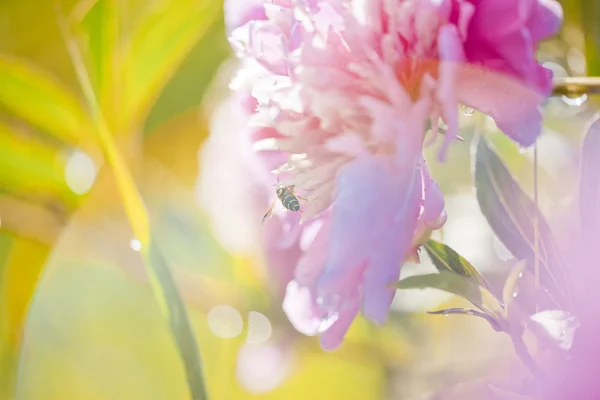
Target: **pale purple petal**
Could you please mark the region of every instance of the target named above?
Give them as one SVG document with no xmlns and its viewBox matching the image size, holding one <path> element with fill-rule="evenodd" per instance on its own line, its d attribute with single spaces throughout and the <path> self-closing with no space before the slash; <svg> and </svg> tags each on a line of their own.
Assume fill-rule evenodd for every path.
<svg viewBox="0 0 600 400">
<path fill-rule="evenodd" d="M 362 312 L 380 324 L 384 323 L 395 292 L 388 286 L 399 279 L 400 266 L 410 248 L 419 214 L 422 188 L 422 183 L 419 169 L 416 163 L 413 169 L 405 172 L 390 191 L 396 191 L 391 197 L 384 200 L 395 201 L 395 209 L 386 217 L 389 218 L 386 234 L 380 237 L 370 260 L 370 265 L 364 275 Z"/>
<path fill-rule="evenodd" d="M 336 320 L 333 325 L 323 332 L 320 338 L 320 343 L 322 348 L 329 351 L 337 349 L 342 343 L 345 335 L 354 319 L 358 313 L 360 305 L 359 301 L 356 298 L 347 302 L 345 309 L 336 316 Z"/>
</svg>

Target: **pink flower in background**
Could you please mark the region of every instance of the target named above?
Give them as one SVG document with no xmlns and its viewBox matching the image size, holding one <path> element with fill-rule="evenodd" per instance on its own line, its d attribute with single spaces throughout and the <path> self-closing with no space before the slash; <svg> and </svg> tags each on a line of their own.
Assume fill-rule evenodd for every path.
<svg viewBox="0 0 600 400">
<path fill-rule="evenodd" d="M 282 229 L 271 237 L 273 241 L 298 242 L 303 253 L 284 261 L 295 267 L 294 280 L 289 283 L 283 307 L 297 330 L 310 335 L 320 334 L 323 348 L 333 349 L 340 345 L 346 332 L 359 310 L 378 323 L 384 323 L 395 292 L 387 286 L 398 279 L 401 263 L 414 252 L 416 238 L 428 229 L 439 229 L 445 221 L 444 201 L 437 185 L 431 178 L 422 155 L 426 122 L 430 119 L 435 133 L 440 116 L 448 126 L 439 155 L 442 159 L 458 133 L 458 105 L 469 105 L 493 117 L 500 128 L 522 145 L 530 145 L 541 132 L 539 106 L 548 94 L 552 75 L 534 60 L 536 42 L 555 32 L 561 22 L 560 8 L 555 1 L 517 0 L 407 0 L 403 1 L 363 0 L 275 0 L 264 3 L 264 17 L 251 1 L 247 7 L 228 8 L 230 28 L 251 15 L 258 16 L 231 32 L 231 42 L 243 64 L 231 86 L 243 96 L 252 94 L 241 103 L 255 111 L 247 139 L 252 141 L 265 171 L 274 170 L 283 185 L 292 185 L 308 201 L 302 204 L 304 225 L 298 225 L 298 214 L 281 211 L 277 219 Z M 274 177 L 263 185 L 275 196 Z"/>
</svg>

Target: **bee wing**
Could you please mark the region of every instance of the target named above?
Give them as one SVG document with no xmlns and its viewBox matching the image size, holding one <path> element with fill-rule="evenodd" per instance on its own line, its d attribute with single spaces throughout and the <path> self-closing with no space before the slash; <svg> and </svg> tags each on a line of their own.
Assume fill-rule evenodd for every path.
<svg viewBox="0 0 600 400">
<path fill-rule="evenodd" d="M 267 210 L 262 219 L 261 224 L 263 225 L 267 223 L 271 218 L 274 212 L 275 207 L 277 200 L 278 199 L 275 199 Z"/>
</svg>

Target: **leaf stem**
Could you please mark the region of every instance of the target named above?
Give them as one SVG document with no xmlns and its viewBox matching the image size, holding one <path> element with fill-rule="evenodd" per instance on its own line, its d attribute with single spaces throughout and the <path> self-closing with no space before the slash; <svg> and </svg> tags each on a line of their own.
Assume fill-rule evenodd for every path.
<svg viewBox="0 0 600 400">
<path fill-rule="evenodd" d="M 509 333 L 516 354 L 522 362 L 528 369 L 532 374 L 535 377 L 541 381 L 545 380 L 545 374 L 542 370 L 537 364 L 527 348 L 521 336 L 515 333 Z"/>
<path fill-rule="evenodd" d="M 70 33 L 68 22 L 57 5 L 56 12 L 57 20 L 84 95 L 98 140 L 108 164 L 115 176 L 119 192 L 124 204 L 125 210 L 134 234 L 141 245 L 141 252 L 143 263 L 153 293 L 165 318 L 169 324 L 174 341 L 184 365 L 191 396 L 193 400 L 203 400 L 208 398 L 205 388 L 202 365 L 196 340 L 184 305 L 164 257 L 152 239 L 150 222 L 147 210 L 124 158 L 114 140 L 97 99 L 89 76 L 77 44 Z"/>
</svg>

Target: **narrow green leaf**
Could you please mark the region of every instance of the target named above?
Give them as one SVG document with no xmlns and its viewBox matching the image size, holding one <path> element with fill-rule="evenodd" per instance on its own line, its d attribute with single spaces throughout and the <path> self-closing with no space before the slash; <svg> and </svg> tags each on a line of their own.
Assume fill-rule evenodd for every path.
<svg viewBox="0 0 600 400">
<path fill-rule="evenodd" d="M 473 280 L 477 284 L 483 286 L 491 292 L 491 288 L 481 273 L 466 260 L 451 248 L 444 244 L 430 239 L 423 245 L 435 266 L 440 271 L 450 271 Z"/>
<path fill-rule="evenodd" d="M 531 199 L 526 195 L 512 176 L 508 169 L 482 137 L 476 147 L 474 171 L 474 178 L 477 197 L 481 210 L 495 233 L 510 252 L 518 259 L 531 261 L 527 265 L 533 272 L 534 266 L 534 214 L 538 216 L 539 242 L 540 282 L 546 288 L 553 303 L 558 306 L 568 304 L 567 284 L 562 264 L 560 252 L 548 224 Z"/>
<path fill-rule="evenodd" d="M 148 211 L 124 158 L 105 119 L 94 92 L 93 87 L 78 47 L 63 16 L 58 14 L 58 22 L 77 75 L 96 129 L 95 133 L 108 165 L 114 174 L 120 195 L 128 218 L 135 236 L 140 243 L 142 257 L 151 288 L 163 315 L 168 321 L 176 346 L 183 361 L 191 395 L 193 400 L 202 400 L 207 398 L 201 361 L 197 345 L 187 312 L 165 260 L 153 237 Z"/>
<path fill-rule="evenodd" d="M 412 276 L 395 283 L 393 287 L 397 289 L 419 289 L 432 288 L 445 291 L 459 296 L 464 298 L 480 309 L 496 319 L 502 320 L 503 310 L 502 306 L 490 291 L 468 278 L 449 271 L 440 271 L 440 273 Z"/>
<path fill-rule="evenodd" d="M 184 303 L 179 293 L 176 285 L 165 259 L 156 243 L 151 243 L 147 256 L 146 262 L 154 272 L 156 278 L 160 284 L 161 295 L 166 303 L 167 316 L 171 331 L 176 344 L 177 349 L 184 364 L 187 380 L 191 395 L 193 400 L 202 400 L 208 398 L 206 393 L 204 381 L 204 375 L 198 347 Z"/>
<path fill-rule="evenodd" d="M 85 112 L 79 99 L 56 81 L 45 72 L 25 61 L 6 55 L 0 54 L 0 105 L 16 116 L 25 120 L 42 131 L 51 135 L 66 143 L 75 144 L 89 131 Z"/>
<path fill-rule="evenodd" d="M 485 319 L 492 327 L 496 331 L 502 331 L 502 328 L 498 322 L 492 317 L 486 313 L 477 310 L 464 308 L 454 308 L 448 309 L 427 312 L 430 314 L 435 315 L 443 315 L 445 316 L 458 314 L 459 315 L 466 315 L 479 317 Z"/>
<path fill-rule="evenodd" d="M 124 114 L 129 119 L 123 123 L 125 127 L 136 126 L 144 121 L 148 114 L 151 106 L 181 63 L 201 37 L 210 27 L 219 14 L 221 1 L 184 0 L 176 2 L 163 0 L 159 0 L 149 4 L 146 11 L 139 18 L 139 23 L 133 30 L 125 45 L 124 74 L 124 78 L 122 92 L 125 97 Z"/>
<path fill-rule="evenodd" d="M 119 108 L 117 91 L 121 84 L 119 74 L 119 63 L 121 59 L 121 51 L 119 31 L 119 18 L 121 2 L 113 0 L 95 0 L 83 16 L 76 16 L 82 19 L 80 25 L 86 35 L 90 76 L 102 110 L 113 111 Z"/>
</svg>

